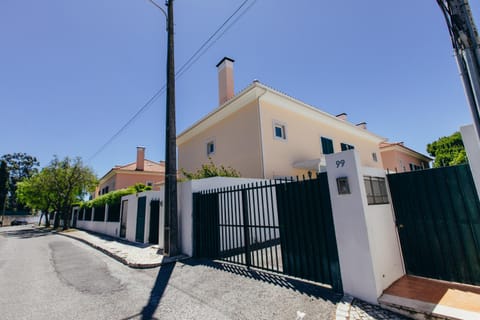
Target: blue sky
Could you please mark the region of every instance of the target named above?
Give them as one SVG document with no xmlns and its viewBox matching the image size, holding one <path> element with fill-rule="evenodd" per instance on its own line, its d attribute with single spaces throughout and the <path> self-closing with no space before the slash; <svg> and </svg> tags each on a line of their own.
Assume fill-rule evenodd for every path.
<svg viewBox="0 0 480 320">
<path fill-rule="evenodd" d="M 224 55 L 235 59 L 235 92 L 241 91 L 255 79 L 332 114 L 346 112 L 353 123 L 367 121 L 369 130 L 392 141 L 403 141 L 412 148 L 424 153 L 427 143 L 458 130 L 460 126 L 472 122 L 444 20 L 435 0 L 380 1 L 250 0 L 251 8 L 176 81 L 177 132 L 181 132 L 217 106 L 217 75 L 215 65 Z M 77 1 L 55 0 L 34 1 L 1 0 L 0 5 L 0 84 L 1 132 L 0 153 L 26 152 L 37 157 L 43 167 L 56 154 L 60 156 L 81 156 L 101 176 L 114 165 L 134 162 L 137 144 L 146 146 L 147 158 L 154 160 L 164 159 L 165 94 L 161 96 L 125 130 L 99 154 L 89 160 L 105 142 L 163 86 L 166 80 L 166 37 L 164 16 L 146 0 L 89 0 Z M 176 43 L 176 64 L 177 70 L 244 0 L 175 0 Z M 470 1 L 475 18 L 480 17 L 479 1 Z"/>
</svg>

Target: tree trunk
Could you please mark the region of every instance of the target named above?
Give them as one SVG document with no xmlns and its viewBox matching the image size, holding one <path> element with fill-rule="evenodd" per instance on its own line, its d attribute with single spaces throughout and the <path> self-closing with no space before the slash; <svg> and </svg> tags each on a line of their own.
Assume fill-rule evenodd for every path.
<svg viewBox="0 0 480 320">
<path fill-rule="evenodd" d="M 42 217 L 46 214 L 42 211 L 42 212 L 39 219 L 38 226 L 42 225 L 41 224 Z"/>
<path fill-rule="evenodd" d="M 70 215 L 69 213 L 65 213 L 63 216 L 64 223 L 63 226 L 63 230 L 65 230 L 69 229 L 70 221 Z M 68 212 L 68 210 L 64 211 L 67 212 Z"/>
<path fill-rule="evenodd" d="M 50 227 L 50 214 L 47 210 L 45 214 L 45 225 L 47 228 Z"/>
<path fill-rule="evenodd" d="M 58 212 L 57 211 L 54 217 L 54 221 L 53 228 L 56 229 L 59 227 L 60 221 L 60 213 Z"/>
</svg>

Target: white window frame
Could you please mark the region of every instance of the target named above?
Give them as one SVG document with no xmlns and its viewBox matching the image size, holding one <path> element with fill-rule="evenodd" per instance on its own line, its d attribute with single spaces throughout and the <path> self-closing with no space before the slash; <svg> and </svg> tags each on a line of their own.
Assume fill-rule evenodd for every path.
<svg viewBox="0 0 480 320">
<path fill-rule="evenodd" d="M 287 127 L 286 123 L 274 120 L 272 124 L 273 134 L 274 139 L 284 141 L 288 140 L 287 139 Z M 276 129 L 278 126 L 280 129 L 281 127 L 283 136 L 282 137 L 278 137 L 276 134 Z"/>
</svg>

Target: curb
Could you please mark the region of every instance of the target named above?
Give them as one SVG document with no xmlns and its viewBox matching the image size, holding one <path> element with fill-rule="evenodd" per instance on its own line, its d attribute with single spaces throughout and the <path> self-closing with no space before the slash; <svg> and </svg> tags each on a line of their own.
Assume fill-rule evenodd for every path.
<svg viewBox="0 0 480 320">
<path fill-rule="evenodd" d="M 84 239 L 58 232 L 55 232 L 56 234 L 76 240 L 88 245 L 93 248 L 103 253 L 112 258 L 129 267 L 135 269 L 144 269 L 155 268 L 167 264 L 173 263 L 179 261 L 188 259 L 189 257 L 185 256 L 169 257 L 164 257 L 162 262 L 152 263 L 136 263 L 130 262 L 126 259 L 117 255 L 102 247 L 94 244 Z"/>
<path fill-rule="evenodd" d="M 346 294 L 345 293 L 341 300 L 337 305 L 335 317 L 336 320 L 348 320 L 350 316 L 350 311 L 352 303 L 354 299 L 354 297 L 350 295 Z"/>
</svg>

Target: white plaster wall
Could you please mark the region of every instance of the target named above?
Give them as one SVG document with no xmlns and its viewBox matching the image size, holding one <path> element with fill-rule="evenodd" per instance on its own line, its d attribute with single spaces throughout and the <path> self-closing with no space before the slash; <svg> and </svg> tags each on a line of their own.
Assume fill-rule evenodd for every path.
<svg viewBox="0 0 480 320">
<path fill-rule="evenodd" d="M 135 242 L 136 224 L 137 211 L 137 207 L 138 203 L 136 194 L 132 194 L 134 195 L 130 195 L 122 197 L 122 201 L 127 200 L 128 202 L 128 206 L 126 224 L 126 235 L 125 239 L 129 240 L 130 241 Z"/>
<path fill-rule="evenodd" d="M 192 189 L 193 181 L 186 181 L 188 182 L 179 183 L 177 187 L 178 205 L 177 207 L 178 211 L 178 223 L 180 250 L 183 253 L 189 256 L 193 256 L 193 205 L 192 200 L 193 194 Z"/>
<path fill-rule="evenodd" d="M 118 237 L 119 232 L 120 224 L 119 222 L 103 222 L 91 221 L 87 221 L 79 220 L 81 221 L 77 221 L 77 227 L 81 229 L 87 230 L 112 236 L 114 237 Z"/>
<path fill-rule="evenodd" d="M 107 222 L 106 219 L 108 212 L 108 207 L 105 214 L 105 221 L 98 221 L 88 220 L 90 221 L 82 220 L 77 220 L 77 228 L 91 231 L 104 234 L 115 237 L 119 237 L 120 222 Z M 73 222 L 73 210 L 78 210 L 78 215 L 84 212 L 77 207 L 74 207 L 72 211 L 72 224 Z M 93 218 L 94 210 L 92 210 L 92 220 Z"/>
<path fill-rule="evenodd" d="M 356 150 L 350 150 L 326 156 L 327 164 L 327 171 L 339 257 L 343 286 L 345 292 L 371 303 L 378 304 L 377 299 L 388 286 L 404 274 L 403 264 L 391 205 L 368 205 L 363 178 L 366 175 L 385 177 L 383 170 L 372 168 L 361 168 L 358 154 Z M 345 195 L 338 194 L 336 179 L 340 177 L 348 177 L 351 194 Z"/>
<path fill-rule="evenodd" d="M 235 186 L 264 180 L 260 179 L 233 178 L 223 177 L 214 177 L 205 179 L 195 180 L 184 182 L 179 184 L 177 189 L 178 191 L 178 206 L 180 242 L 180 249 L 182 253 L 192 257 L 193 254 L 193 193 L 216 188 L 220 188 L 230 186 Z"/>
<path fill-rule="evenodd" d="M 395 222 L 395 218 L 390 194 L 387 181 L 386 181 L 389 199 L 389 204 L 369 205 L 366 200 L 366 194 L 364 182 L 361 184 L 362 192 L 365 196 L 364 201 L 366 205 L 365 210 L 370 247 L 372 250 L 372 255 L 374 270 L 377 286 L 377 297 L 395 281 L 405 274 L 404 266 L 398 234 Z M 374 168 L 364 168 L 362 170 L 362 176 L 386 177 L 384 171 Z"/>
<path fill-rule="evenodd" d="M 142 197 L 146 197 L 146 210 L 145 214 L 144 235 L 143 243 L 148 243 L 149 236 L 150 220 L 151 209 L 150 206 L 150 202 L 155 199 L 159 199 L 163 202 L 163 196 L 164 198 L 163 190 L 158 191 L 147 191 L 122 197 L 122 202 L 127 199 L 128 203 L 126 230 L 126 236 L 125 238 L 129 241 L 135 242 L 136 238 L 137 208 L 138 210 L 138 198 Z M 160 210 L 159 233 L 159 247 L 163 249 L 163 205 L 161 205 Z"/>
<path fill-rule="evenodd" d="M 356 150 L 350 150 L 339 153 L 326 155 L 327 168 L 327 172 L 337 244 L 341 274 L 344 292 L 372 303 L 377 303 L 375 277 L 370 245 L 368 237 L 367 224 L 365 216 L 366 199 L 363 198 L 360 181 L 360 174 L 358 170 L 360 163 L 355 155 Z M 336 179 L 340 177 L 348 177 L 350 190 L 350 194 L 342 195 L 338 194 Z M 337 166 L 337 161 L 343 161 L 344 165 Z"/>
<path fill-rule="evenodd" d="M 477 192 L 480 197 L 480 141 L 475 129 L 473 125 L 469 125 L 467 126 L 461 126 L 460 130 L 462 137 L 463 142 L 466 149 L 470 167 L 475 184 Z"/>
</svg>

